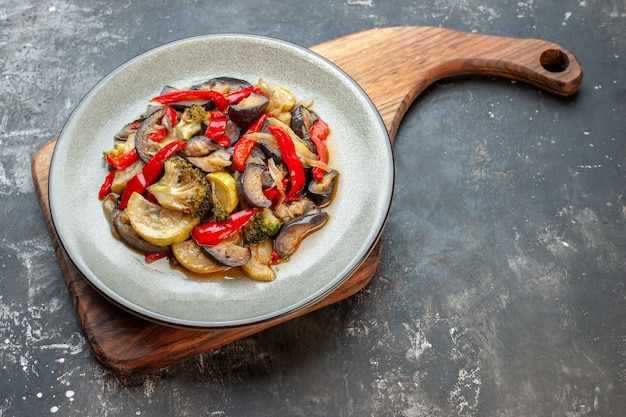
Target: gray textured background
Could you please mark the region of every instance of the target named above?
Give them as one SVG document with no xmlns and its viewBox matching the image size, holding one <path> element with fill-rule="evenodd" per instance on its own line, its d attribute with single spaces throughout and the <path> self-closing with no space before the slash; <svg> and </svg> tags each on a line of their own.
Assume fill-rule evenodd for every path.
<svg viewBox="0 0 626 417">
<path fill-rule="evenodd" d="M 193 1 L 5 1 L 0 1 L 0 393 L 0 416 L 66 415 L 71 416 L 451 416 L 626 416 L 626 233 L 625 163 L 626 5 L 622 0 L 429 1 L 391 0 L 209 2 Z M 585 82 L 577 97 L 562 100 L 524 85 L 490 77 L 465 77 L 439 82 L 424 92 L 407 113 L 394 144 L 397 168 L 396 190 L 390 218 L 383 236 L 383 259 L 372 283 L 354 297 L 317 312 L 152 374 L 126 378 L 107 374 L 93 358 L 77 323 L 38 205 L 30 173 L 30 161 L 37 148 L 58 134 L 73 108 L 96 82 L 127 59 L 169 41 L 204 33 L 243 32 L 273 36 L 307 47 L 356 31 L 397 25 L 429 25 L 510 37 L 543 38 L 565 46 L 579 58 L 585 71 Z"/>
</svg>

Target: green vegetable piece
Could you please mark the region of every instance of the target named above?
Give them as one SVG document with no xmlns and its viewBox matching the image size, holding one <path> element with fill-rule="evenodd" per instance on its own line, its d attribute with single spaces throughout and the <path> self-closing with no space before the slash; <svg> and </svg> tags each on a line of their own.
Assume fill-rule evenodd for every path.
<svg viewBox="0 0 626 417">
<path fill-rule="evenodd" d="M 188 123 L 194 123 L 198 124 L 206 120 L 210 120 L 210 112 L 206 110 L 203 106 L 196 105 L 192 105 L 186 108 L 185 109 L 181 117 L 181 120 Z"/>
<path fill-rule="evenodd" d="M 244 245 L 252 245 L 263 241 L 278 234 L 283 225 L 283 221 L 276 216 L 271 209 L 265 208 L 260 212 L 249 222 L 243 227 L 244 239 Z"/>
<path fill-rule="evenodd" d="M 167 159 L 164 163 L 164 172 L 162 177 L 158 181 L 147 188 L 147 189 L 156 199 L 161 206 L 170 209 L 178 210 L 191 214 L 196 217 L 203 218 L 210 212 L 212 207 L 211 200 L 211 187 L 204 173 L 193 165 L 183 157 L 176 155 Z"/>
</svg>

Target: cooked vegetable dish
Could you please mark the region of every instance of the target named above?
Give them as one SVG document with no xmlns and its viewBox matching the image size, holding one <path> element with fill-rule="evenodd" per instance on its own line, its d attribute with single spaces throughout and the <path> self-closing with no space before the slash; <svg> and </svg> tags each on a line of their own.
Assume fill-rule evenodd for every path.
<svg viewBox="0 0 626 417">
<path fill-rule="evenodd" d="M 108 172 L 99 192 L 112 232 L 128 245 L 144 253 L 147 263 L 166 258 L 196 275 L 211 276 L 237 267 L 253 280 L 270 281 L 275 279 L 274 264 L 288 260 L 304 238 L 324 225 L 329 217 L 324 208 L 331 203 L 340 173 L 330 167 L 326 141 L 330 133 L 329 125 L 312 109 L 313 101 L 299 102 L 289 90 L 261 79 L 254 86 L 246 81 L 229 77 L 218 77 L 185 89 L 167 87 L 150 102 L 144 115 L 126 125 L 115 135 L 113 148 L 104 152 Z"/>
</svg>

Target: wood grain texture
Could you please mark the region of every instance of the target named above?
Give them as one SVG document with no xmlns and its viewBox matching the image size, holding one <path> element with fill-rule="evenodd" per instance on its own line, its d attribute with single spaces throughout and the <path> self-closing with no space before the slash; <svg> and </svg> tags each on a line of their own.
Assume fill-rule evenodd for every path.
<svg viewBox="0 0 626 417">
<path fill-rule="evenodd" d="M 573 55 L 560 46 L 541 40 L 521 40 L 464 33 L 440 28 L 416 27 L 396 27 L 366 31 L 340 38 L 310 48 L 336 64 L 352 77 L 372 99 L 386 124 L 392 143 L 400 122 L 410 104 L 427 86 L 440 79 L 460 74 L 487 74 L 506 77 L 528 83 L 555 94 L 564 96 L 575 94 L 582 82 L 582 69 Z M 56 141 L 52 140 L 45 145 L 33 156 L 32 173 L 38 197 L 78 320 L 95 358 L 106 368 L 116 374 L 127 375 L 149 372 L 237 340 L 351 296 L 364 287 L 373 278 L 381 256 L 380 241 L 357 271 L 345 282 L 327 297 L 308 307 L 268 322 L 247 327 L 210 331 L 171 328 L 144 320 L 119 308 L 107 300 L 89 285 L 69 259 L 59 241 L 51 219 L 48 201 L 48 175 L 51 157 Z M 555 66 L 565 57 L 569 64 L 559 72 L 548 71 L 541 65 L 541 56 L 549 50 L 547 63 Z"/>
<path fill-rule="evenodd" d="M 430 27 L 392 27 L 370 30 L 348 35 L 310 48 L 333 62 L 353 78 L 371 98 L 386 124 L 392 143 L 402 118 L 410 105 L 421 92 L 435 81 L 454 76 L 473 74 L 493 75 L 523 82 L 559 96 L 568 96 L 578 92 L 583 80 L 583 71 L 575 56 L 562 46 L 541 39 L 518 39 L 461 32 L 449 29 Z"/>
</svg>

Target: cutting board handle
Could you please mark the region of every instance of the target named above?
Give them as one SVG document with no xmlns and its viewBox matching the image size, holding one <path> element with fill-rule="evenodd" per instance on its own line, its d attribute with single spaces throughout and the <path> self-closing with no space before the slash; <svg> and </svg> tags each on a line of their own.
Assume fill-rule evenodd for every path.
<svg viewBox="0 0 626 417">
<path fill-rule="evenodd" d="M 476 74 L 499 76 L 529 84 L 553 94 L 564 97 L 572 95 L 579 90 L 583 79 L 583 70 L 575 56 L 562 46 L 540 39 L 520 39 L 463 32 L 442 28 L 405 26 L 369 30 L 345 36 L 310 48 L 336 64 L 352 77 L 368 94 L 380 112 L 393 142 L 398 127 L 408 107 L 423 90 L 436 81 L 453 76 Z"/>
</svg>

